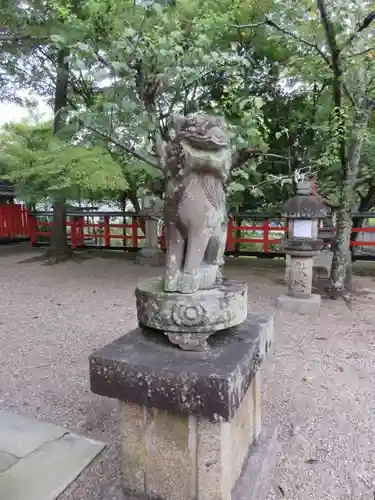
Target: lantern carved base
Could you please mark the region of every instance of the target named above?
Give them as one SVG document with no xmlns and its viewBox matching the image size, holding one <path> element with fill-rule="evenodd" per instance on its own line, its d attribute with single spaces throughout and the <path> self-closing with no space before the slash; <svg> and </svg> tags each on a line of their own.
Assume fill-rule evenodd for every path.
<svg viewBox="0 0 375 500">
<path fill-rule="evenodd" d="M 318 315 L 320 310 L 321 300 L 321 296 L 318 294 L 313 294 L 307 298 L 303 298 L 295 297 L 285 294 L 278 296 L 276 303 L 276 308 L 292 312 L 296 312 L 302 314 L 307 314 Z"/>
<path fill-rule="evenodd" d="M 229 280 L 224 280 L 222 284 L 208 290 L 200 290 L 191 294 L 182 294 L 178 292 L 164 292 L 163 278 L 151 278 L 138 286 L 135 293 L 136 297 L 139 326 L 164 332 L 170 341 L 185 350 L 201 351 L 208 349 L 207 338 L 216 332 L 236 326 L 242 323 L 247 318 L 247 285 L 241 282 Z"/>
</svg>

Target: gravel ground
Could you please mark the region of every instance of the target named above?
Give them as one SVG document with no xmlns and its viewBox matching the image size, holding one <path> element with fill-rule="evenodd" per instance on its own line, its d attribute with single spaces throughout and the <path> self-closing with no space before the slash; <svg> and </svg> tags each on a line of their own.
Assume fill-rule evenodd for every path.
<svg viewBox="0 0 375 500">
<path fill-rule="evenodd" d="M 137 281 L 160 273 L 159 269 L 137 266 L 127 258 L 101 258 L 99 253 L 82 261 L 75 261 L 49 267 L 31 258 L 39 253 L 22 246 L 0 248 L 1 279 L 0 284 L 0 406 L 4 408 L 64 426 L 75 432 L 110 443 L 107 449 L 61 498 L 61 500 L 126 500 L 119 489 L 118 438 L 116 431 L 116 402 L 90 393 L 88 379 L 88 356 L 92 351 L 117 338 L 137 324 L 133 291 Z M 263 414 L 266 421 L 279 424 L 281 448 L 277 469 L 271 479 L 267 500 L 286 498 L 296 500 L 374 500 L 375 483 L 375 340 L 374 336 L 375 310 L 374 294 L 369 294 L 356 297 L 352 313 L 342 301 L 324 302 L 319 319 L 282 312 L 275 313 L 275 340 L 273 352 L 263 370 Z M 284 288 L 278 281 L 282 276 L 283 261 L 229 260 L 226 271 L 229 276 L 247 280 L 249 285 L 249 310 L 268 313 L 272 311 L 274 299 Z M 375 290 L 373 277 L 357 277 L 358 286 Z M 366 267 L 373 271 L 375 264 Z"/>
</svg>

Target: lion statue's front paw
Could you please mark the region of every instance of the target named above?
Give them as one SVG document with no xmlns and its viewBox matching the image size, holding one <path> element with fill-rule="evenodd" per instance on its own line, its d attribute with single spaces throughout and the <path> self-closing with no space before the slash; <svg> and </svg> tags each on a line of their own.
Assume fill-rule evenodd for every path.
<svg viewBox="0 0 375 500">
<path fill-rule="evenodd" d="M 188 273 L 184 272 L 180 274 L 179 288 L 178 288 L 181 293 L 193 293 L 198 291 L 200 287 L 201 281 L 199 270 L 196 271 L 192 273 Z"/>
<path fill-rule="evenodd" d="M 181 275 L 181 271 L 178 269 L 173 271 L 173 272 L 167 269 L 164 278 L 164 290 L 170 292 L 174 292 L 179 291 L 180 285 Z"/>
</svg>

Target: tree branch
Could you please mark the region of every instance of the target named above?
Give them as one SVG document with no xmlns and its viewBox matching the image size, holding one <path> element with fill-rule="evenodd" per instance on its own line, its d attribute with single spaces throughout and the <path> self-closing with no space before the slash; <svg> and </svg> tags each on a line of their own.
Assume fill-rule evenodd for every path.
<svg viewBox="0 0 375 500">
<path fill-rule="evenodd" d="M 371 51 L 375 50 L 375 47 L 371 47 L 364 50 L 354 54 L 350 54 L 342 58 L 345 59 L 351 58 L 359 56 L 364 55 L 370 51 Z"/>
<path fill-rule="evenodd" d="M 248 148 L 246 149 L 242 149 L 234 154 L 232 157 L 232 163 L 231 170 L 242 167 L 250 158 L 260 157 L 258 156 L 262 155 L 262 150 L 259 148 Z"/>
<path fill-rule="evenodd" d="M 265 24 L 265 21 L 262 21 L 257 23 L 251 24 L 234 25 L 232 26 L 239 29 L 252 28 L 256 28 Z"/>
<path fill-rule="evenodd" d="M 135 158 L 159 170 L 163 170 L 160 164 L 154 161 L 150 158 L 145 155 L 141 152 L 137 151 L 134 147 L 124 144 L 120 142 L 112 136 L 93 127 L 88 125 L 81 120 L 80 120 L 84 127 L 92 132 L 93 132 L 105 140 L 110 142 L 121 149 Z"/>
<path fill-rule="evenodd" d="M 343 74 L 342 67 L 341 50 L 338 45 L 335 31 L 333 23 L 329 18 L 326 5 L 325 0 L 317 0 L 317 5 L 320 15 L 331 57 L 331 66 L 333 74 L 332 90 L 335 109 L 341 113 L 343 102 L 343 91 L 344 87 L 343 82 Z M 347 168 L 346 139 L 342 132 L 339 137 L 339 151 L 340 163 L 343 170 L 343 174 L 346 178 L 347 172 Z M 339 118 L 342 123 L 341 114 Z"/>
<path fill-rule="evenodd" d="M 286 35 L 291 37 L 316 51 L 319 55 L 331 69 L 333 69 L 330 59 L 316 43 L 311 42 L 300 37 L 291 31 L 284 28 L 273 21 L 266 17 L 264 23 L 265 24 L 276 29 L 282 33 Z M 343 81 L 343 90 L 353 106 L 355 105 L 355 102 L 345 83 Z M 254 27 L 257 25 L 248 24 L 250 25 L 240 25 L 236 27 L 243 27 L 241 28 L 250 27 Z"/>
<path fill-rule="evenodd" d="M 350 45 L 358 35 L 359 34 L 363 31 L 370 26 L 370 25 L 375 19 L 375 10 L 372 10 L 358 26 L 356 30 L 347 40 L 344 45 L 345 46 Z"/>
<path fill-rule="evenodd" d="M 234 25 L 234 27 L 242 29 L 247 28 L 252 28 L 257 27 L 261 25 L 267 25 L 276 29 L 282 33 L 293 38 L 294 39 L 315 50 L 324 60 L 329 65 L 329 59 L 324 53 L 320 47 L 315 43 L 311 42 L 300 37 L 291 31 L 284 28 L 273 21 L 267 17 L 265 17 L 264 21 L 259 23 L 253 24 Z"/>
<path fill-rule="evenodd" d="M 10 43 L 8 44 L 15 43 L 25 41 L 34 41 L 39 43 L 43 42 L 47 42 L 50 38 L 46 36 L 36 36 L 28 35 L 16 34 L 12 35 L 1 33 L 0 36 L 0 43 Z"/>
<path fill-rule="evenodd" d="M 154 161 L 143 153 L 137 150 L 133 147 L 125 144 L 117 140 L 113 136 L 85 123 L 85 121 L 78 117 L 76 118 L 82 127 L 96 134 L 107 142 L 111 143 L 132 156 L 133 157 L 151 166 L 160 171 L 164 171 L 162 167 L 158 162 Z M 79 111 L 76 105 L 72 100 L 68 98 L 68 103 L 75 111 Z"/>
<path fill-rule="evenodd" d="M 323 58 L 326 63 L 329 63 L 329 59 L 326 55 L 318 45 L 314 43 L 304 39 L 300 37 L 291 31 L 285 29 L 273 21 L 267 18 L 265 18 L 265 22 L 267 25 L 276 29 L 284 34 L 289 36 L 309 47 L 313 49 Z"/>
</svg>

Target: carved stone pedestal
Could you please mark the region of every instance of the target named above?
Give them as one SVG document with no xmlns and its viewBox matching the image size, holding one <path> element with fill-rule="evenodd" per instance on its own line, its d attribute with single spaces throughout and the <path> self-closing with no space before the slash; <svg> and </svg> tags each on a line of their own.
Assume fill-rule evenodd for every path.
<svg viewBox="0 0 375 500">
<path fill-rule="evenodd" d="M 154 329 L 164 332 L 172 343 L 177 345 L 186 350 L 202 351 L 208 348 L 207 339 L 214 333 L 240 324 L 247 318 L 247 285 L 241 282 L 224 279 L 223 284 L 208 290 L 200 290 L 191 294 L 182 294 L 178 292 L 164 292 L 163 278 L 153 278 L 138 286 L 135 292 L 137 303 L 138 318 L 140 326 Z"/>
<path fill-rule="evenodd" d="M 261 430 L 261 396 L 259 368 L 272 341 L 273 329 L 273 317 L 250 315 L 243 324 L 210 337 L 210 351 L 196 353 L 186 352 L 170 344 L 164 335 L 153 330 L 137 329 L 94 353 L 90 356 L 90 370 L 91 390 L 98 394 L 115 398 L 120 401 L 119 421 L 122 450 L 122 480 L 125 493 L 146 499 L 171 500 L 261 500 L 269 485 L 266 473 L 274 466 L 277 448 L 276 433 L 271 429 Z"/>
</svg>

